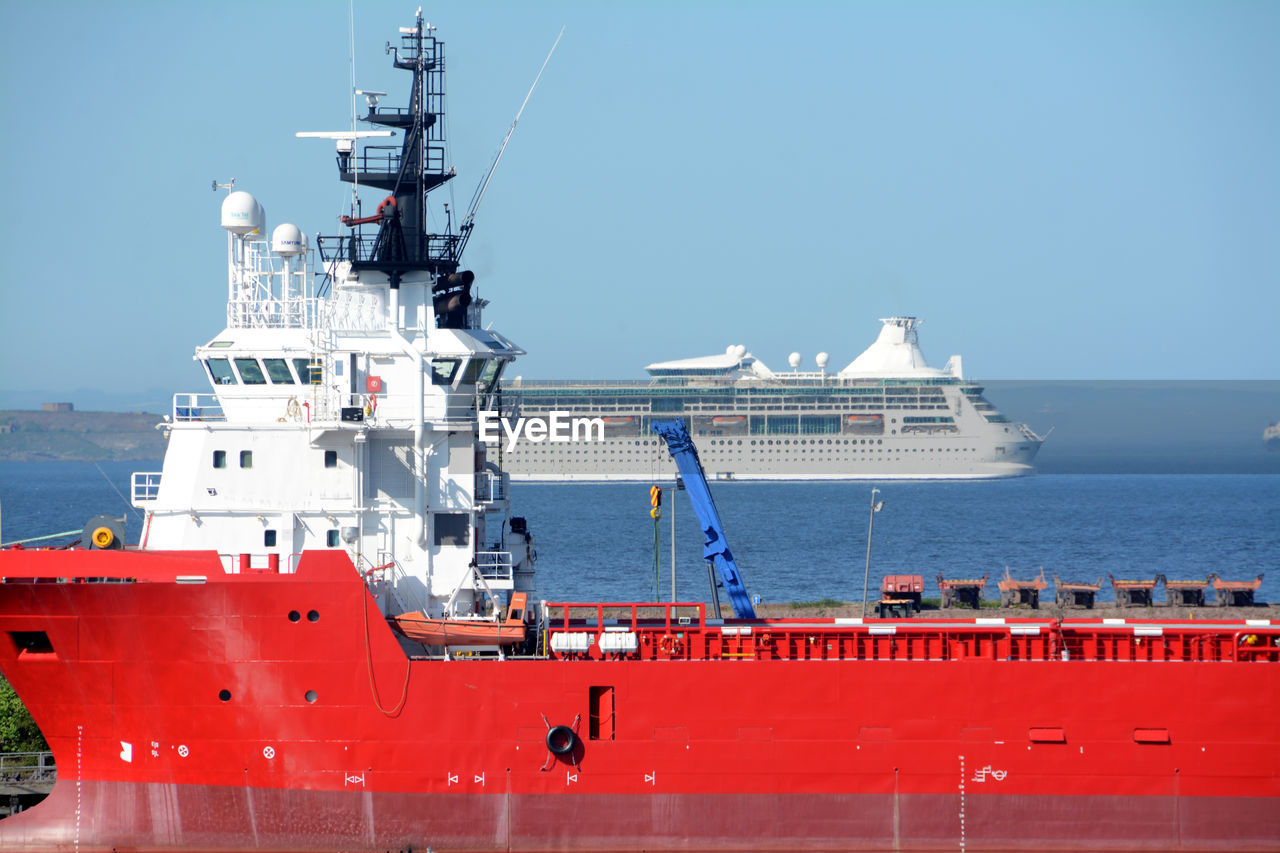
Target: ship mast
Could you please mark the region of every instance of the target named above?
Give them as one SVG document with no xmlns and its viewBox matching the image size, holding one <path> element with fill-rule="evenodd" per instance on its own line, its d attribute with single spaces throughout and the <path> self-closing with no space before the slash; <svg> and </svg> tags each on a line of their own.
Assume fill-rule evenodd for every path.
<svg viewBox="0 0 1280 853">
<path fill-rule="evenodd" d="M 317 241 L 323 261 L 349 262 L 351 273 L 385 273 L 392 289 L 398 289 L 403 278 L 424 272 L 432 285 L 433 302 L 439 327 L 465 327 L 474 274 L 458 271 L 462 246 L 462 235 L 448 231 L 427 233 L 427 194 L 454 178 L 454 170 L 446 165 L 444 131 L 444 44 L 432 35 L 434 28 L 425 23 L 419 10 L 413 27 L 401 27 L 401 45 L 386 44 L 395 68 L 411 72 L 412 84 L 408 108 L 380 107 L 377 93 L 365 92 L 369 109 L 361 121 L 403 133 L 401 145 L 340 145 L 337 160 L 340 180 L 388 192 L 372 216 L 345 216 L 341 221 L 351 231 L 335 236 L 320 236 Z M 377 226 L 374 234 L 367 234 L 363 226 Z M 362 137 L 373 133 L 354 132 L 349 136 Z"/>
</svg>

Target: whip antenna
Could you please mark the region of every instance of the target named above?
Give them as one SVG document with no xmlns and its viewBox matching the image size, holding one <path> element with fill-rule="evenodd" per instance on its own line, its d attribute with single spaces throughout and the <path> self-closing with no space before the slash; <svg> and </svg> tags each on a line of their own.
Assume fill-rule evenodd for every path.
<svg viewBox="0 0 1280 853">
<path fill-rule="evenodd" d="M 473 227 L 476 211 L 494 174 L 503 154 L 526 107 L 564 33 L 563 26 L 546 57 L 507 132 L 496 154 L 486 175 L 475 191 L 466 216 L 460 226 L 461 242 L 456 254 L 460 257 Z"/>
</svg>

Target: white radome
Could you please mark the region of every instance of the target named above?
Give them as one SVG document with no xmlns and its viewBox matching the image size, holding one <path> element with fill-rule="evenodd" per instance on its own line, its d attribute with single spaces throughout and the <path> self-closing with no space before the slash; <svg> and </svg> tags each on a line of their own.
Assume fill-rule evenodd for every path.
<svg viewBox="0 0 1280 853">
<path fill-rule="evenodd" d="M 262 207 L 250 193 L 243 191 L 233 191 L 224 199 L 221 208 L 221 226 L 232 233 L 242 235 L 260 231 L 265 227 L 265 213 Z"/>
<path fill-rule="evenodd" d="M 290 223 L 282 223 L 273 230 L 271 244 L 272 252 L 282 257 L 293 257 L 304 253 L 307 248 L 306 238 L 298 227 Z"/>
</svg>

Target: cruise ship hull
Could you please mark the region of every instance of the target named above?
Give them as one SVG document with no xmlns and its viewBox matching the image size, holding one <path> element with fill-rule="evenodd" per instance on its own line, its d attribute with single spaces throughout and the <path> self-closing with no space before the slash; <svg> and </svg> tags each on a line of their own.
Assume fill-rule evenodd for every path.
<svg viewBox="0 0 1280 853">
<path fill-rule="evenodd" d="M 999 446 L 985 437 L 936 438 L 914 437 L 875 439 L 869 445 L 850 438 L 764 439 L 698 438 L 699 458 L 709 479 L 747 481 L 960 480 L 1013 478 L 1035 474 L 1033 462 L 1040 443 L 1010 436 Z M 641 482 L 674 479 L 676 467 L 655 439 L 606 438 L 602 440 L 557 445 L 520 442 L 505 458 L 505 469 L 513 482 Z"/>
<path fill-rule="evenodd" d="M 977 643 L 967 653 L 892 659 L 910 631 L 922 641 L 975 626 L 877 623 L 883 645 L 850 659 L 824 658 L 821 648 L 851 641 L 830 625 L 755 625 L 756 633 L 789 631 L 788 651 L 720 652 L 714 660 L 640 658 L 473 660 L 414 659 L 406 655 L 345 553 L 305 553 L 296 573 L 223 573 L 217 554 L 196 552 L 7 552 L 0 554 L 0 666 L 45 732 L 58 762 L 59 784 L 46 802 L 0 823 L 0 850 L 407 850 L 1268 850 L 1280 844 L 1280 721 L 1268 711 L 1280 702 L 1280 662 L 1265 658 L 1113 659 L 1100 637 L 1096 660 L 1027 659 Z M 569 754 L 552 754 L 546 737 L 551 726 L 570 726 L 580 738 Z M 1249 628 L 1271 643 L 1275 628 Z M 672 631 L 692 646 L 695 634 Z"/>
</svg>

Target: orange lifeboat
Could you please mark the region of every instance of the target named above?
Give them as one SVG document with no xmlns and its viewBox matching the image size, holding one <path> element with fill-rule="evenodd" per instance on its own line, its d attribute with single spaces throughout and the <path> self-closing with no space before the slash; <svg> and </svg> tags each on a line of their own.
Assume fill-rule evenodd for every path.
<svg viewBox="0 0 1280 853">
<path fill-rule="evenodd" d="M 747 419 L 743 416 L 714 416 L 712 419 L 712 423 L 716 425 L 734 425 L 743 423 Z"/>
<path fill-rule="evenodd" d="M 429 618 L 419 611 L 404 613 L 392 618 L 393 626 L 407 638 L 429 645 L 456 647 L 461 646 L 506 646 L 521 642 L 525 637 L 524 615 L 527 596 L 524 592 L 514 592 L 505 619 L 455 617 L 451 618 Z"/>
</svg>

